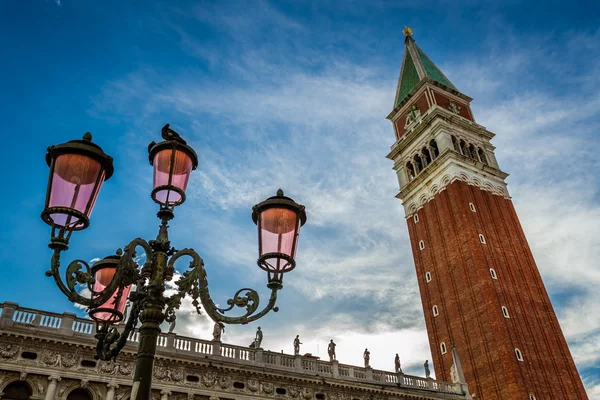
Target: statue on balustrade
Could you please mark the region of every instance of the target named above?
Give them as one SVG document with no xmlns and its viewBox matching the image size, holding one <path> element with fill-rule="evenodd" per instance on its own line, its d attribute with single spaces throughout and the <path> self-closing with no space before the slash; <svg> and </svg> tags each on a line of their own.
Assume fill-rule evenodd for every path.
<svg viewBox="0 0 600 400">
<path fill-rule="evenodd" d="M 426 378 L 430 378 L 430 371 L 428 361 L 427 359 L 424 364 L 424 366 Z"/>
<path fill-rule="evenodd" d="M 174 330 L 176 325 L 176 321 L 177 320 L 173 319 L 170 324 L 168 333 L 170 334 L 173 333 Z"/>
<path fill-rule="evenodd" d="M 260 327 L 258 327 L 254 341 L 250 344 L 249 348 L 253 349 L 257 349 L 260 348 L 262 341 L 263 337 L 263 333 Z"/>
<path fill-rule="evenodd" d="M 329 344 L 328 347 L 328 354 L 331 362 L 338 359 L 336 357 L 336 353 L 335 349 L 336 345 L 332 339 Z"/>
<path fill-rule="evenodd" d="M 300 351 L 300 344 L 302 344 L 299 339 L 299 335 L 298 334 L 294 340 L 294 344 L 293 342 L 294 348 L 294 355 L 299 355 Z"/>
<path fill-rule="evenodd" d="M 364 364 L 365 368 L 370 368 L 369 361 L 370 363 L 370 353 L 367 348 L 366 348 L 363 354 Z"/>
<path fill-rule="evenodd" d="M 395 372 L 398 373 L 402 374 L 403 373 L 401 367 L 400 358 L 398 354 L 398 352 L 395 357 Z"/>
<path fill-rule="evenodd" d="M 221 336 L 225 329 L 224 324 L 220 322 L 216 322 L 214 325 L 213 330 L 213 341 L 221 341 Z"/>
</svg>

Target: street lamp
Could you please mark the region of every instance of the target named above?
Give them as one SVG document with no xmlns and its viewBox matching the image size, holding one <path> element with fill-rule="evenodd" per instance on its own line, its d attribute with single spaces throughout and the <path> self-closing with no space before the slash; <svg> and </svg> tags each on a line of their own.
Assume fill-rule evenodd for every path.
<svg viewBox="0 0 600 400">
<path fill-rule="evenodd" d="M 64 282 L 60 276 L 60 253 L 67 250 L 71 233 L 89 227 L 89 219 L 103 182 L 109 179 L 113 173 L 113 159 L 92 142 L 92 134 L 86 133 L 83 138 L 48 148 L 46 159 L 50 169 L 47 193 L 42 218 L 52 229 L 50 247 L 53 251 L 51 266 L 45 275 L 53 277 L 58 287 L 71 301 L 88 307 L 88 313 L 96 323 L 97 353 L 96 358 L 109 361 L 116 358 L 137 322 L 141 322 L 139 344 L 131 396 L 132 400 L 150 400 L 153 363 L 162 321 L 172 322 L 184 296 L 189 294 L 198 313 L 202 307 L 214 321 L 232 324 L 246 324 L 260 318 L 272 310 L 276 312 L 277 293 L 282 287 L 283 274 L 294 268 L 300 227 L 306 222 L 305 208 L 284 195 L 280 188 L 276 195 L 254 206 L 252 217 L 258 228 L 259 252 L 258 266 L 267 272 L 267 287 L 272 291 L 268 303 L 263 310 L 257 312 L 259 304 L 258 292 L 249 288 L 239 289 L 227 303 L 227 308 L 218 307 L 211 299 L 203 260 L 192 248 L 177 250 L 171 246 L 168 236 L 168 221 L 174 218 L 174 208 L 185 201 L 190 174 L 198 165 L 198 158 L 194 150 L 167 124 L 162 131 L 163 142 L 150 144 L 148 148 L 150 164 L 154 167 L 152 198 L 159 206 L 158 217 L 161 223 L 156 239 L 149 241 L 137 238 L 115 254 L 97 262 L 91 267 L 84 260 L 75 260 L 68 264 Z M 175 262 L 182 257 L 192 258 L 189 267 L 175 283 L 178 289 L 171 297 L 164 296 L 165 283 L 173 278 Z M 116 324 L 123 320 L 125 304 L 128 298 L 133 306 L 122 332 L 118 332 Z M 81 284 L 87 285 L 92 295 L 88 298 L 80 295 L 75 288 Z M 235 307 L 246 308 L 242 316 L 228 316 L 224 314 Z M 146 255 L 144 265 L 140 268 L 135 260 L 140 247 Z"/>
</svg>

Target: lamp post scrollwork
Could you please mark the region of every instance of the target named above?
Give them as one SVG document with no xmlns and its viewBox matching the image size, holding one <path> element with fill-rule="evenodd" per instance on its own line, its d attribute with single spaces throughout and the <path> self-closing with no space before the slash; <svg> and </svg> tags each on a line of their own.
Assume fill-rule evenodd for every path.
<svg viewBox="0 0 600 400">
<path fill-rule="evenodd" d="M 258 228 L 259 250 L 258 266 L 267 272 L 267 286 L 271 292 L 267 305 L 259 311 L 259 294 L 254 289 L 246 288 L 238 290 L 223 308 L 216 306 L 210 295 L 204 261 L 196 251 L 190 248 L 177 250 L 171 246 L 168 235 L 168 222 L 174 218 L 174 209 L 185 201 L 190 174 L 198 165 L 198 158 L 194 150 L 167 124 L 162 131 L 163 142 L 153 142 L 148 146 L 150 164 L 154 167 L 154 183 L 151 197 L 159 206 L 160 227 L 155 240 L 134 239 L 122 249 L 91 266 L 82 259 L 68 263 L 63 280 L 60 273 L 61 253 L 67 250 L 72 233 L 88 227 L 91 213 L 102 185 L 114 172 L 113 159 L 92 142 L 91 134 L 86 133 L 83 138 L 48 148 L 46 158 L 50 171 L 46 200 L 41 217 L 52 229 L 49 247 L 53 251 L 47 276 L 53 277 L 58 287 L 70 301 L 86 306 L 90 317 L 96 322 L 97 358 L 103 360 L 114 360 L 125 345 L 135 326 L 140 322 L 138 351 L 131 398 L 135 400 L 150 400 L 153 364 L 161 323 L 174 321 L 183 298 L 188 295 L 199 314 L 202 310 L 217 323 L 244 324 L 257 320 L 272 310 L 276 312 L 277 293 L 282 287 L 283 274 L 295 268 L 295 258 L 300 228 L 306 221 L 305 209 L 279 190 L 276 195 L 253 207 L 252 217 Z M 189 259 L 189 266 L 175 283 L 177 290 L 172 296 L 165 296 L 165 283 L 174 279 L 175 263 L 181 259 Z M 128 299 L 132 307 L 121 333 L 116 327 L 125 318 L 124 311 Z M 246 309 L 241 316 L 230 316 L 225 314 L 235 308 Z M 77 289 L 84 284 L 91 293 L 90 297 L 82 296 Z M 140 268 L 138 251 L 142 251 L 146 261 Z"/>
</svg>

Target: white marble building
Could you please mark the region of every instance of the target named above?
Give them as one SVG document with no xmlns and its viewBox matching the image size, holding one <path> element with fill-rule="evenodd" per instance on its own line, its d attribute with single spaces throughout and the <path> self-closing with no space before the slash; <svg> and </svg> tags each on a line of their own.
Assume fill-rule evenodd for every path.
<svg viewBox="0 0 600 400">
<path fill-rule="evenodd" d="M 161 334 L 159 338 L 153 385 L 153 400 L 180 400 L 283 399 L 314 400 L 455 399 L 471 399 L 466 384 L 444 382 L 424 378 L 319 360 L 313 357 L 296 356 L 259 349 L 254 350 L 220 342 L 203 340 L 171 334 Z M 57 314 L 23 308 L 14 303 L 6 302 L 0 305 L 0 400 L 128 400 L 134 369 L 138 334 L 135 330 L 115 363 L 94 360 L 96 340 L 94 336 L 95 325 L 89 320 L 78 318 L 72 313 Z"/>
</svg>

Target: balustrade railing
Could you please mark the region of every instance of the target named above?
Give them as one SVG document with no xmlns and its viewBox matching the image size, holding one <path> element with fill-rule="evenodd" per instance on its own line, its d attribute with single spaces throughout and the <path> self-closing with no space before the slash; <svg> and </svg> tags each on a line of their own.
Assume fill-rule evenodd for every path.
<svg viewBox="0 0 600 400">
<path fill-rule="evenodd" d="M 209 357 L 216 357 L 236 363 L 244 363 L 250 365 L 259 365 L 283 369 L 302 374 L 316 375 L 352 381 L 369 382 L 397 387 L 404 387 L 430 390 L 463 396 L 460 385 L 431 379 L 360 367 L 319 360 L 314 357 L 295 356 L 287 354 L 248 348 L 224 343 L 186 337 L 173 334 L 160 334 L 157 340 L 157 345 L 160 352 L 172 352 L 174 356 L 178 354 L 203 354 Z M 66 335 L 89 336 L 92 340 L 95 333 L 95 324 L 89 319 L 79 318 L 74 314 L 68 313 L 58 314 L 23 308 L 14 303 L 7 302 L 0 305 L 0 328 L 13 326 L 22 329 L 30 327 Z M 128 341 L 133 344 L 139 342 L 139 331 L 135 329 L 129 334 Z"/>
</svg>

